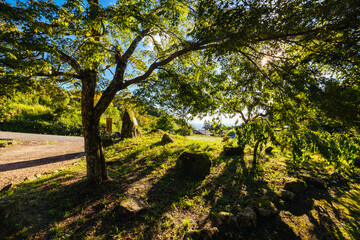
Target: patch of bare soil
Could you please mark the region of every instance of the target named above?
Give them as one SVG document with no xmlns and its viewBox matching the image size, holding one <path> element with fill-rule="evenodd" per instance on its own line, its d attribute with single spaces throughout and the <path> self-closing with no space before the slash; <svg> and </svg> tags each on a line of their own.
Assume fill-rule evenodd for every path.
<svg viewBox="0 0 360 240">
<path fill-rule="evenodd" d="M 40 142 L 16 142 L 15 146 L 4 147 L 6 148 L 0 148 L 0 189 L 9 184 L 22 181 L 26 178 L 52 170 L 64 167 L 66 165 L 74 162 L 80 157 L 84 156 L 84 142 L 58 142 L 54 143 Z"/>
</svg>

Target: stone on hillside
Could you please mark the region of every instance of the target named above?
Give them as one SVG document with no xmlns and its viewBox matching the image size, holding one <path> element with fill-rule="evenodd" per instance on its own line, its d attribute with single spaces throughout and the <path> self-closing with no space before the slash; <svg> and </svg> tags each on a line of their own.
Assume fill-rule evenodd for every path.
<svg viewBox="0 0 360 240">
<path fill-rule="evenodd" d="M 314 177 L 308 176 L 303 176 L 302 179 L 309 185 L 311 185 L 319 189 L 325 190 L 326 188 L 326 186 L 324 182 L 320 179 Z"/>
<path fill-rule="evenodd" d="M 273 147 L 269 147 L 265 149 L 265 154 L 270 155 L 272 154 Z"/>
<path fill-rule="evenodd" d="M 168 134 L 164 134 L 161 141 L 163 144 L 172 143 L 174 143 L 175 142 L 173 138 L 169 135 Z"/>
<path fill-rule="evenodd" d="M 159 133 L 162 131 L 159 129 L 152 129 L 152 130 L 147 133 L 150 134 L 155 133 Z"/>
<path fill-rule="evenodd" d="M 279 196 L 278 194 L 273 191 L 269 189 L 264 189 L 263 194 L 264 192 L 264 194 L 270 201 L 274 202 L 278 202 L 280 197 Z"/>
<path fill-rule="evenodd" d="M 122 139 L 127 138 L 134 138 L 142 136 L 136 119 L 133 112 L 129 109 L 125 109 L 125 112 L 122 119 L 122 124 L 121 137 Z"/>
<path fill-rule="evenodd" d="M 295 199 L 296 195 L 296 194 L 290 191 L 283 189 L 282 188 L 280 195 L 281 193 L 281 197 L 283 200 L 292 201 Z"/>
<path fill-rule="evenodd" d="M 284 186 L 284 189 L 292 192 L 298 194 L 307 190 L 307 186 L 305 182 L 300 180 L 295 180 L 287 182 L 286 182 Z"/>
<path fill-rule="evenodd" d="M 219 231 L 217 227 L 214 227 L 210 228 L 205 228 L 197 230 L 191 230 L 185 233 L 183 240 L 212 240 L 217 239 L 217 234 L 218 236 Z"/>
<path fill-rule="evenodd" d="M 140 199 L 133 196 L 131 196 L 121 202 L 119 208 L 120 213 L 125 214 L 135 214 L 139 212 L 148 208 L 148 206 L 145 202 Z"/>
<path fill-rule="evenodd" d="M 226 156 L 239 156 L 243 155 L 243 149 L 238 147 L 225 147 L 223 151 L 223 155 Z"/>
<path fill-rule="evenodd" d="M 0 191 L 0 193 L 2 193 L 10 190 L 12 186 L 12 183 L 9 184 L 3 187 Z"/>
<path fill-rule="evenodd" d="M 203 178 L 209 174 L 210 174 L 211 162 L 211 161 L 208 156 L 204 153 L 183 152 L 178 158 L 176 162 L 176 168 L 178 169 L 187 175 L 192 176 L 198 178 Z"/>
<path fill-rule="evenodd" d="M 254 210 L 250 207 L 245 207 L 247 208 L 242 209 L 237 216 L 237 222 L 240 227 L 248 228 L 252 228 L 256 227 L 257 216 Z"/>
<path fill-rule="evenodd" d="M 121 137 L 121 136 L 120 132 L 115 132 L 113 136 L 114 139 L 117 139 Z"/>
<path fill-rule="evenodd" d="M 40 178 L 42 175 L 39 173 L 38 173 L 34 175 L 36 178 Z"/>
<path fill-rule="evenodd" d="M 1 143 L 0 142 L 0 147 L 6 147 L 7 145 L 7 143 L 5 142 Z"/>
<path fill-rule="evenodd" d="M 277 215 L 279 211 L 271 201 L 264 196 L 260 198 L 255 200 L 256 201 L 254 205 L 254 207 L 257 213 L 260 218 L 271 218 Z"/>
<path fill-rule="evenodd" d="M 33 181 L 37 179 L 35 176 L 28 176 L 30 177 L 26 177 L 24 180 L 24 181 L 28 180 L 29 181 Z"/>
<path fill-rule="evenodd" d="M 227 212 L 220 212 L 216 217 L 216 221 L 219 226 L 236 227 L 237 227 L 237 220 L 235 216 L 231 213 Z"/>
</svg>

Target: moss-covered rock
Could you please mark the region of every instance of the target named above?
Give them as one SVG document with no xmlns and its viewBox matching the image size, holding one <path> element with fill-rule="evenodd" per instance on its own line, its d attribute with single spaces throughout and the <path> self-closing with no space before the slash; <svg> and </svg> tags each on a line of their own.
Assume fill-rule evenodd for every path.
<svg viewBox="0 0 360 240">
<path fill-rule="evenodd" d="M 161 141 L 163 144 L 174 143 L 175 142 L 173 138 L 169 135 L 168 134 L 164 134 Z"/>
<path fill-rule="evenodd" d="M 218 234 L 219 232 L 218 228 L 214 227 L 210 228 L 205 228 L 197 230 L 191 230 L 185 233 L 183 240 L 210 240 L 217 239 Z"/>
<path fill-rule="evenodd" d="M 216 221 L 219 227 L 220 226 L 224 226 L 233 228 L 237 227 L 237 220 L 233 213 L 227 212 L 220 212 L 216 217 Z"/>
<path fill-rule="evenodd" d="M 264 196 L 253 200 L 253 205 L 256 212 L 260 218 L 271 218 L 275 216 L 279 213 L 279 210 L 275 207 L 274 203 Z"/>
<path fill-rule="evenodd" d="M 133 196 L 129 196 L 124 200 L 120 202 L 119 208 L 119 212 L 122 214 L 135 214 L 139 212 L 148 208 L 148 206 L 145 202 L 138 198 Z"/>
<path fill-rule="evenodd" d="M 253 209 L 253 208 L 248 206 L 248 207 L 245 208 L 241 210 L 237 216 L 237 222 L 240 227 L 247 228 L 251 228 L 256 227 L 257 217 L 256 213 Z"/>
</svg>

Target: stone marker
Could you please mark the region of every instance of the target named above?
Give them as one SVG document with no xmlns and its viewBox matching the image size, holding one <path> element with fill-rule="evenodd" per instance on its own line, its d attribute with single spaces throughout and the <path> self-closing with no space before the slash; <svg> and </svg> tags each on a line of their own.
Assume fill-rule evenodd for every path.
<svg viewBox="0 0 360 240">
<path fill-rule="evenodd" d="M 133 112 L 129 109 L 126 108 L 122 120 L 122 128 L 120 136 L 122 139 L 127 138 L 134 138 L 139 137 L 141 136 L 141 132 Z"/>
</svg>

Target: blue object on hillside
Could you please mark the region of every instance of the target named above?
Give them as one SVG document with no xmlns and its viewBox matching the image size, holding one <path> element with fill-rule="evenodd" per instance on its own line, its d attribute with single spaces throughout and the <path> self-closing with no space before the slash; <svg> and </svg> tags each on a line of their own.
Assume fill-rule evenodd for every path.
<svg viewBox="0 0 360 240">
<path fill-rule="evenodd" d="M 236 133 L 232 133 L 227 136 L 232 137 L 230 138 L 234 139 L 236 135 L 234 134 Z"/>
</svg>

